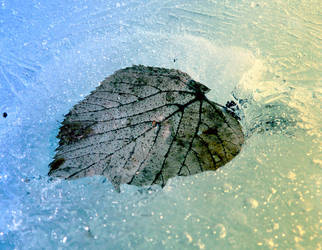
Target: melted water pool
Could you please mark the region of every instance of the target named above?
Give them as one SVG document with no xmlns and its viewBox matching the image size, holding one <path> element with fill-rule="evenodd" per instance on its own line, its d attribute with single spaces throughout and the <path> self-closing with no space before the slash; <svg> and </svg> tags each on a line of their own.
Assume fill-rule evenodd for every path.
<svg viewBox="0 0 322 250">
<path fill-rule="evenodd" d="M 322 123 L 321 114 L 322 92 L 322 5 L 320 0 L 220 1 L 211 0 L 199 1 L 176 0 L 168 1 L 132 1 L 74 0 L 38 1 L 0 0 L 0 112 L 9 115 L 0 119 L 0 249 L 276 249 L 321 249 L 321 213 Z M 133 64 L 142 64 L 180 69 L 211 88 L 210 98 L 224 104 L 235 96 L 240 102 L 244 115 L 242 122 L 247 139 L 242 151 L 234 160 L 216 172 L 208 172 L 184 178 L 177 177 L 171 180 L 164 189 L 154 188 L 150 190 L 124 185 L 121 194 L 114 192 L 111 184 L 102 177 L 86 178 L 74 181 L 50 181 L 47 176 L 48 168 L 58 142 L 55 137 L 64 114 L 95 87 L 103 79 L 118 69 Z"/>
</svg>

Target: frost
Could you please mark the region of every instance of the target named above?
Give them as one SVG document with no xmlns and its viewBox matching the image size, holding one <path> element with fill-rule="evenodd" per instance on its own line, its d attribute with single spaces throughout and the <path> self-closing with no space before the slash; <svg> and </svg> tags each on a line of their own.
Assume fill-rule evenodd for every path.
<svg viewBox="0 0 322 250">
<path fill-rule="evenodd" d="M 185 235 L 188 240 L 189 243 L 191 243 L 193 239 L 192 239 L 191 235 L 186 232 L 185 231 Z"/>
<path fill-rule="evenodd" d="M 217 234 L 219 234 L 219 238 L 221 239 L 225 238 L 227 233 L 226 234 L 226 229 L 224 225 L 222 224 L 217 224 L 215 228 L 217 229 L 212 233 Z"/>
<path fill-rule="evenodd" d="M 248 201 L 251 206 L 251 208 L 257 209 L 255 208 L 257 208 L 259 204 L 258 201 L 252 198 L 249 198 Z"/>
</svg>

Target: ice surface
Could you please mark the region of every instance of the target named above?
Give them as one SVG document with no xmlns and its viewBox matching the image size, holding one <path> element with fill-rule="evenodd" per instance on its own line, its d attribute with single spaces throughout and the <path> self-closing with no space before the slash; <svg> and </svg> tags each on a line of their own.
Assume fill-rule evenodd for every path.
<svg viewBox="0 0 322 250">
<path fill-rule="evenodd" d="M 136 1 L 72 0 L 38 1 L 0 0 L 0 113 L 7 112 L 8 118 L 0 117 L 0 249 L 209 249 L 237 249 L 278 248 L 321 249 L 321 129 L 322 74 L 321 69 L 321 4 L 320 0 L 304 1 L 189 1 L 185 0 L 159 1 L 154 0 Z M 148 64 L 154 66 L 179 68 L 213 89 L 209 97 L 223 104 L 232 98 L 231 93 L 239 98 L 245 115 L 242 122 L 248 137 L 241 153 L 230 163 L 218 171 L 205 173 L 185 178 L 176 177 L 163 189 L 142 190 L 131 186 L 123 186 L 121 194 L 114 193 L 111 183 L 100 177 L 86 178 L 74 181 L 50 181 L 47 176 L 48 166 L 57 145 L 56 133 L 63 116 L 74 104 L 86 95 L 102 80 L 117 69 L 133 64 Z"/>
</svg>

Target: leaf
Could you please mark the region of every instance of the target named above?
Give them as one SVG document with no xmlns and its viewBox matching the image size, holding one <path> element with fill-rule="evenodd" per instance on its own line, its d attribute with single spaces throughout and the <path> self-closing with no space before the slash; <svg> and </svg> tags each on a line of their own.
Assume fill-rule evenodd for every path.
<svg viewBox="0 0 322 250">
<path fill-rule="evenodd" d="M 229 161 L 240 152 L 244 137 L 238 121 L 228 109 L 207 99 L 204 94 L 210 90 L 205 86 L 191 79 L 189 75 L 178 70 L 153 67 L 147 67 L 140 65 L 119 70 L 105 80 L 89 95 L 82 101 L 74 106 L 65 117 L 57 137 L 60 139 L 54 160 L 50 165 L 49 176 L 72 179 L 96 175 L 105 175 L 118 190 L 121 183 L 126 183 L 140 186 L 157 184 L 164 186 L 169 178 L 179 175 L 186 176 L 209 170 L 215 170 Z"/>
</svg>

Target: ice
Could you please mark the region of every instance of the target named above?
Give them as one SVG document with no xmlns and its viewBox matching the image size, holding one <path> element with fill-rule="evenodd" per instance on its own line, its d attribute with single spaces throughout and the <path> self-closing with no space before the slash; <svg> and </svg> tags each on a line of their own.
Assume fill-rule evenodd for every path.
<svg viewBox="0 0 322 250">
<path fill-rule="evenodd" d="M 150 0 L 138 1 L 74 0 L 38 1 L 0 0 L 0 231 L 0 249 L 237 249 L 278 248 L 321 249 L 321 144 L 321 103 L 322 99 L 321 64 L 321 17 L 319 0 L 305 1 L 190 1 L 184 0 L 162 1 Z M 208 172 L 184 178 L 176 177 L 163 188 L 142 189 L 125 185 L 121 189 L 121 194 L 116 193 L 110 183 L 102 177 L 85 178 L 73 181 L 52 181 L 47 177 L 48 167 L 57 145 L 56 137 L 60 122 L 71 107 L 85 96 L 106 77 L 118 69 L 133 64 L 140 64 L 176 68 L 186 72 L 212 89 L 208 97 L 223 104 L 234 97 L 238 98 L 244 114 L 242 122 L 247 139 L 242 151 L 234 160 L 216 172 Z M 3 112 L 9 113 L 6 118 L 2 117 Z"/>
</svg>

